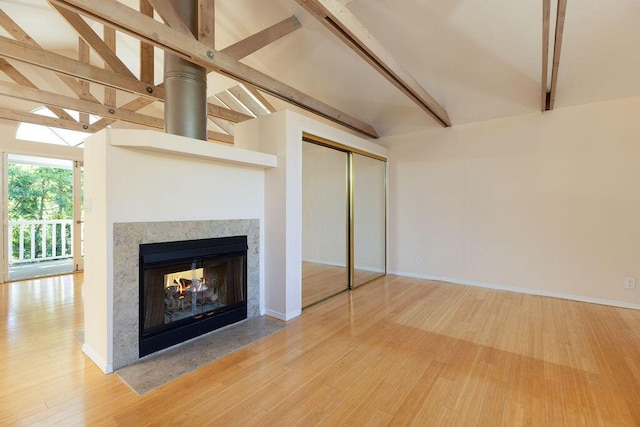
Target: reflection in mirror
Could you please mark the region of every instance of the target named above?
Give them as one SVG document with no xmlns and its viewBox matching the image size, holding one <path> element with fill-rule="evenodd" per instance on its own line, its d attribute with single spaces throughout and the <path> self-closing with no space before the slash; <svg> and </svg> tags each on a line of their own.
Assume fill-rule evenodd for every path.
<svg viewBox="0 0 640 427">
<path fill-rule="evenodd" d="M 303 142 L 302 156 L 302 306 L 304 307 L 348 289 L 347 245 L 347 153 L 307 142 Z"/>
<path fill-rule="evenodd" d="M 385 251 L 386 247 L 385 236 L 385 225 L 386 221 L 385 206 L 386 193 L 385 188 L 385 172 L 386 162 L 354 153 L 352 162 L 353 172 L 354 259 L 354 271 L 353 286 L 356 287 L 385 274 Z"/>
</svg>

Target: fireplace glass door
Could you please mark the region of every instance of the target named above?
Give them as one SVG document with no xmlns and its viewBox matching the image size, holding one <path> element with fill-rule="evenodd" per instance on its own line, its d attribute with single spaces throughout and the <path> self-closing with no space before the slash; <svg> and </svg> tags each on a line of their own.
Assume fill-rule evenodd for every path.
<svg viewBox="0 0 640 427">
<path fill-rule="evenodd" d="M 172 251 L 147 254 L 141 256 L 140 300 L 141 304 L 141 329 L 140 352 L 141 356 L 212 330 L 245 319 L 247 314 L 246 243 L 244 243 L 243 252 L 239 253 L 235 250 L 231 253 L 208 255 L 201 254 L 206 248 L 195 248 L 193 257 L 184 257 L 185 250 L 171 247 Z M 187 245 L 191 242 L 174 242 Z M 171 254 L 175 254 L 176 258 L 171 260 Z"/>
<path fill-rule="evenodd" d="M 144 280 L 145 310 L 143 334 L 150 334 L 176 322 L 195 320 L 213 315 L 217 312 L 224 311 L 225 307 L 232 307 L 244 301 L 244 290 L 238 285 L 243 284 L 244 256 L 237 256 L 221 259 L 215 259 L 195 260 L 191 263 L 181 263 L 165 267 L 150 268 L 146 270 Z"/>
</svg>

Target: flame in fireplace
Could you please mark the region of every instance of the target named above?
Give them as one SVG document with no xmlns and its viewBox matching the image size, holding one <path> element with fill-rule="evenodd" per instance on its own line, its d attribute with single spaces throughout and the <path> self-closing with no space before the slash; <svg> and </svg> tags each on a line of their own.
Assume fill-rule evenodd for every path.
<svg viewBox="0 0 640 427">
<path fill-rule="evenodd" d="M 178 293 L 193 292 L 200 292 L 208 290 L 209 288 L 205 283 L 203 278 L 194 280 L 186 279 L 178 278 L 180 279 L 174 279 L 173 286 L 176 286 L 176 291 L 174 291 Z"/>
</svg>

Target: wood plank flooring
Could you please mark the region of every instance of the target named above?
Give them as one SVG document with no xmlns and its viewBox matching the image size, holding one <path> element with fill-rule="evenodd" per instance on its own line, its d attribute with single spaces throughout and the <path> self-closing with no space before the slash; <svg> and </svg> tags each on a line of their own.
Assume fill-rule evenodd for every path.
<svg viewBox="0 0 640 427">
<path fill-rule="evenodd" d="M 302 425 L 486 425 L 491 426 L 640 425 L 640 312 L 632 310 L 392 276 L 388 276 L 310 307 L 283 330 L 143 396 L 137 397 L 116 375 L 104 375 L 81 352 L 81 342 L 75 335 L 82 330 L 82 274 L 0 285 L 0 425 L 123 426 L 164 425 Z"/>
</svg>

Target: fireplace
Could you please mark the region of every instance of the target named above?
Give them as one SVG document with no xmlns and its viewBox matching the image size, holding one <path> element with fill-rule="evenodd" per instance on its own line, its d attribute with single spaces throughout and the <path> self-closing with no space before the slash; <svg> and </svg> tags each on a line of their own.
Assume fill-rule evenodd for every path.
<svg viewBox="0 0 640 427">
<path fill-rule="evenodd" d="M 247 318 L 247 236 L 226 237 L 144 244 L 139 245 L 140 262 L 139 267 L 139 358 L 219 328 Z"/>
</svg>

